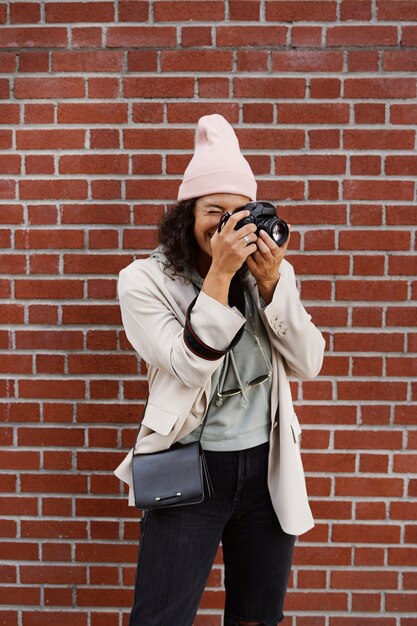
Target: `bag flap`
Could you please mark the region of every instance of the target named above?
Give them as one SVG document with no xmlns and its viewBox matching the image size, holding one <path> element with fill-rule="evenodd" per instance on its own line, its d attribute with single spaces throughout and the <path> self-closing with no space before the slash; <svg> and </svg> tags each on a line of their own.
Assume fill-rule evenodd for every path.
<svg viewBox="0 0 417 626">
<path fill-rule="evenodd" d="M 144 416 L 142 420 L 143 425 L 162 435 L 168 435 L 173 428 L 176 422 L 181 417 L 176 413 L 172 412 L 148 402 Z"/>
</svg>

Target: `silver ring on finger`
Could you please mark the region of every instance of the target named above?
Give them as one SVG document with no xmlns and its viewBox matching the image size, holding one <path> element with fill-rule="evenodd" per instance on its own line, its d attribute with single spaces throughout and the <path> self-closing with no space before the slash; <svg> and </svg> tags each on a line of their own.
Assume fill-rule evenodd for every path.
<svg viewBox="0 0 417 626">
<path fill-rule="evenodd" d="M 243 239 L 246 243 L 246 245 L 249 245 L 251 242 L 250 236 L 249 235 L 245 235 L 243 238 Z"/>
</svg>

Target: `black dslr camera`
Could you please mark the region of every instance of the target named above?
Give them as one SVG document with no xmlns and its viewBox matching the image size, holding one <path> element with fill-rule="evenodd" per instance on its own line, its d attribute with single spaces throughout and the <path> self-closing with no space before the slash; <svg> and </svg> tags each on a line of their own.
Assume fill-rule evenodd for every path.
<svg viewBox="0 0 417 626">
<path fill-rule="evenodd" d="M 247 224 L 254 223 L 257 227 L 256 233 L 259 237 L 259 231 L 264 230 L 274 241 L 278 246 L 282 246 L 287 241 L 289 234 L 289 229 L 287 223 L 276 215 L 276 209 L 271 203 L 262 201 L 253 201 L 233 211 L 235 213 L 244 210 L 250 210 L 250 215 L 240 220 L 235 228 L 236 231 Z M 227 212 L 222 218 L 218 227 L 219 233 L 232 214 L 231 212 Z"/>
</svg>

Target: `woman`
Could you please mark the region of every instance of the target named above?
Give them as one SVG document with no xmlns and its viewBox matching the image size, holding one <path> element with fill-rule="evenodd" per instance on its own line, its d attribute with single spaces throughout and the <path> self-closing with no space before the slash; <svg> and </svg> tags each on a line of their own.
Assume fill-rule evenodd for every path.
<svg viewBox="0 0 417 626">
<path fill-rule="evenodd" d="M 256 182 L 250 167 L 241 153 L 234 130 L 220 114 L 199 119 L 195 151 L 179 189 L 177 206 L 164 219 L 160 227 L 160 246 L 148 259 L 135 261 L 119 273 L 119 296 L 124 327 L 129 341 L 145 361 L 148 369 L 149 398 L 135 451 L 152 452 L 197 439 L 207 410 L 209 415 L 201 438 L 215 494 L 201 504 L 148 511 L 142 521 L 134 604 L 129 626 L 191 626 L 221 540 L 222 544 L 226 594 L 224 626 L 276 625 L 284 619 L 283 605 L 291 567 L 295 538 L 314 525 L 308 502 L 299 449 L 300 428 L 292 404 L 288 374 L 303 379 L 315 378 L 321 367 L 325 342 L 300 302 L 291 265 L 284 258 L 288 243 L 280 247 L 262 230 L 257 237 L 254 223 L 235 229 L 249 211 L 232 212 L 256 199 Z M 131 483 L 131 451 L 114 473 L 130 485 L 129 503 L 134 504 Z M 236 276 L 245 300 L 244 314 L 231 303 L 229 290 Z M 188 306 L 196 298 L 188 318 L 198 343 L 190 348 L 183 335 Z M 227 349 L 243 326 L 244 330 L 237 344 L 231 350 Z M 226 211 L 233 213 L 220 230 L 219 223 Z M 218 350 L 221 356 L 213 360 L 209 350 Z"/>
</svg>

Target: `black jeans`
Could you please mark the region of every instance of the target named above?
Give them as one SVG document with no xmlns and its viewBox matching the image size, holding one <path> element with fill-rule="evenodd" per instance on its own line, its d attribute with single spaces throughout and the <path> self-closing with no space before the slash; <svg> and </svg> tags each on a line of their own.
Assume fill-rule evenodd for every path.
<svg viewBox="0 0 417 626">
<path fill-rule="evenodd" d="M 265 626 L 275 626 L 284 619 L 283 606 L 292 562 L 293 550 L 296 537 L 283 531 L 273 509 L 267 485 L 267 472 L 269 443 L 245 450 L 229 452 L 205 452 L 214 490 L 213 498 L 200 504 L 149 511 L 141 521 L 142 534 L 139 551 L 134 603 L 130 619 L 130 626 L 192 626 L 220 541 L 222 541 L 226 593 L 224 626 L 234 626 L 245 620 Z"/>
</svg>

